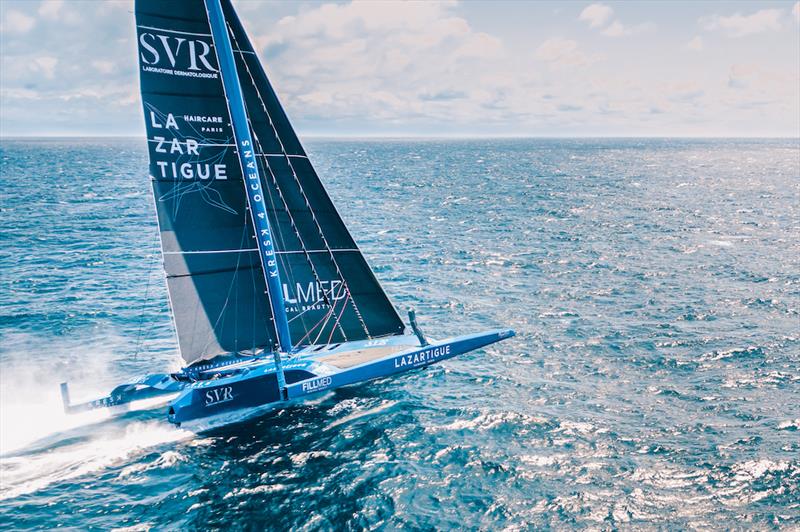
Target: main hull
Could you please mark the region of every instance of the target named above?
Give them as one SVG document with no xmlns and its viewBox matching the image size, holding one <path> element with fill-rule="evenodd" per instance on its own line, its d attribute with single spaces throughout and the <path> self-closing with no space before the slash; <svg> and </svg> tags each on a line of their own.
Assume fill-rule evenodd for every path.
<svg viewBox="0 0 800 532">
<path fill-rule="evenodd" d="M 343 344 L 331 353 L 301 353 L 283 363 L 287 383 L 285 398 L 281 397 L 277 384 L 274 362 L 266 361 L 237 374 L 209 381 L 192 383 L 171 403 L 168 415 L 169 421 L 178 425 L 214 417 L 218 418 L 234 412 L 242 413 L 247 410 L 263 411 L 282 407 L 287 403 L 297 402 L 340 387 L 393 375 L 437 363 L 513 336 L 512 330 L 496 330 L 438 341 L 422 347 L 414 337 L 400 337 Z M 416 345 L 409 345 L 412 339 Z"/>
<path fill-rule="evenodd" d="M 282 393 L 279 387 L 273 353 L 267 353 L 254 357 L 233 357 L 186 369 L 179 373 L 150 375 L 130 384 L 118 386 L 108 397 L 72 406 L 66 386 L 62 385 L 65 409 L 69 413 L 107 407 L 115 411 L 129 411 L 138 403 L 163 404 L 170 399 L 167 415 L 168 422 L 198 431 L 238 421 L 272 410 L 283 408 L 340 387 L 389 376 L 428 366 L 514 336 L 513 330 L 494 330 L 451 338 L 424 345 L 414 336 L 396 336 L 373 340 L 310 347 L 282 360 L 286 386 Z"/>
</svg>

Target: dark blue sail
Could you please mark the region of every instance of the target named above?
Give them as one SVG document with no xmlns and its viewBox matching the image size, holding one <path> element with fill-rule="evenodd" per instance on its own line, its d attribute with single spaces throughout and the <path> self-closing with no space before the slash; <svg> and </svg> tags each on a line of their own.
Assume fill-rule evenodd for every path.
<svg viewBox="0 0 800 532">
<path fill-rule="evenodd" d="M 279 265 L 293 345 L 316 344 L 360 340 L 403 333 L 404 325 L 376 279 L 340 217 L 301 145 L 229 0 L 223 0 L 222 5 L 229 28 L 239 77 L 255 143 L 271 226 L 279 259 Z"/>
<path fill-rule="evenodd" d="M 270 307 L 270 298 L 252 224 L 227 101 L 204 1 L 136 0 L 136 12 L 141 86 L 153 184 L 171 302 L 182 356 L 189 363 L 227 353 L 277 347 L 278 337 Z M 229 1 L 221 1 L 233 48 L 236 68 L 252 136 L 282 283 L 284 307 L 289 321 L 291 344 L 297 346 L 369 339 L 403 333 L 404 326 L 338 214 L 294 132 Z"/>
<path fill-rule="evenodd" d="M 203 0 L 136 0 L 136 17 L 141 89 L 150 160 L 150 170 L 160 230 L 168 288 L 182 356 L 187 363 L 211 358 L 219 354 L 275 347 L 276 334 L 266 294 L 266 287 L 247 204 L 240 163 L 237 159 L 231 121 Z"/>
</svg>

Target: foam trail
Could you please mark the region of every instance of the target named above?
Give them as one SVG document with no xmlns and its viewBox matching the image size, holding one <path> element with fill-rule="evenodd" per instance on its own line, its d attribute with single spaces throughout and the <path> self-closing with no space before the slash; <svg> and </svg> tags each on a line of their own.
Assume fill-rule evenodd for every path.
<svg viewBox="0 0 800 532">
<path fill-rule="evenodd" d="M 107 409 L 70 414 L 64 412 L 59 386 L 61 382 L 69 381 L 73 404 L 103 396 L 123 379 L 109 366 L 115 358 L 114 353 L 124 352 L 130 344 L 130 340 L 112 333 L 96 339 L 89 346 L 77 339 L 63 339 L 55 342 L 53 338 L 20 333 L 6 335 L 0 348 L 0 439 L 0 456 L 17 453 L 38 442 L 78 428 L 108 420 L 112 415 Z M 31 346 L 36 346 L 35 352 L 31 352 Z"/>
<path fill-rule="evenodd" d="M 144 419 L 116 418 L 106 409 L 70 414 L 64 413 L 58 384 L 66 379 L 77 384 L 73 388 L 79 391 L 77 402 L 105 394 L 118 380 L 109 369 L 107 361 L 114 359 L 111 353 L 125 348 L 128 342 L 124 338 L 108 335 L 96 346 L 71 345 L 78 341 L 53 344 L 52 340 L 25 334 L 17 334 L 4 337 L 0 383 L 0 500 L 36 491 L 53 483 L 80 476 L 116 464 L 151 447 L 191 437 L 192 433 L 173 428 L 161 415 L 158 420 Z M 35 359 L 36 354 L 47 353 L 47 359 Z M 37 353 L 28 353 L 29 346 L 37 346 Z M 76 354 L 80 354 L 80 362 L 74 362 Z"/>
<path fill-rule="evenodd" d="M 193 433 L 172 427 L 167 423 L 151 421 L 127 424 L 121 433 L 100 435 L 80 440 L 75 444 L 34 454 L 28 454 L 2 458 L 0 464 L 3 480 L 0 490 L 0 500 L 15 497 L 42 489 L 53 483 L 79 477 L 126 461 L 152 447 L 191 438 Z"/>
</svg>

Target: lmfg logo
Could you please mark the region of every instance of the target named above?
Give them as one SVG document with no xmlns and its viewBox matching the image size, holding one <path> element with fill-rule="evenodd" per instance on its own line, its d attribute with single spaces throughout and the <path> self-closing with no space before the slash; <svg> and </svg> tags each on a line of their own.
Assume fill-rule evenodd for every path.
<svg viewBox="0 0 800 532">
<path fill-rule="evenodd" d="M 317 282 L 311 281 L 305 284 L 297 282 L 293 287 L 283 283 L 284 299 L 287 304 L 296 305 L 312 305 L 324 302 L 326 294 L 329 300 L 336 301 L 340 300 L 346 297 L 346 293 L 341 287 L 342 281 L 335 280 L 329 281 L 324 280 Z"/>
<path fill-rule="evenodd" d="M 205 406 L 209 406 L 230 401 L 234 398 L 231 385 L 214 389 L 207 390 L 205 394 Z"/>
<path fill-rule="evenodd" d="M 152 68 L 174 69 L 179 71 L 206 72 L 215 73 L 219 71 L 212 65 L 211 45 L 203 40 L 164 35 L 155 33 L 144 32 L 139 35 L 140 55 L 142 63 Z"/>
</svg>

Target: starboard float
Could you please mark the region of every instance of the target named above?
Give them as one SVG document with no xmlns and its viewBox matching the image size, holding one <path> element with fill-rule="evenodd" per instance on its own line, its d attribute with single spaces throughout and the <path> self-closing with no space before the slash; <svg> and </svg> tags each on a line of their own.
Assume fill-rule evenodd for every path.
<svg viewBox="0 0 800 532">
<path fill-rule="evenodd" d="M 139 405 L 169 402 L 168 420 L 177 424 L 243 417 L 255 411 L 274 408 L 343 386 L 430 365 L 513 336 L 512 330 L 495 330 L 428 343 L 410 311 L 411 335 L 365 261 L 326 192 L 299 141 L 229 0 L 137 0 L 135 7 L 142 97 L 153 187 L 169 295 L 180 351 L 186 367 L 177 373 L 149 375 L 114 389 L 108 396 L 87 403 L 71 404 L 67 385 L 62 383 L 62 396 L 67 412 L 104 408 L 132 409 Z"/>
</svg>

